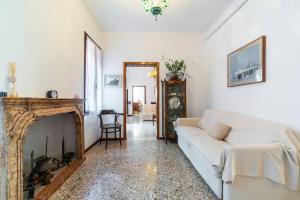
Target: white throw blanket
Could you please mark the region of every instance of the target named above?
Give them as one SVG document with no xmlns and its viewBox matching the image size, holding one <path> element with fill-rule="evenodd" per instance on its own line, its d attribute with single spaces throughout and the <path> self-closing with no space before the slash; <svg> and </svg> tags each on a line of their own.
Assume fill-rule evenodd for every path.
<svg viewBox="0 0 300 200">
<path fill-rule="evenodd" d="M 213 164 L 213 166 L 223 169 L 222 178 L 225 183 L 231 182 L 233 183 L 236 176 L 261 177 L 267 178 L 277 183 L 283 184 L 290 189 L 296 191 L 300 191 L 300 143 L 293 133 L 289 132 L 283 137 L 279 141 L 275 141 L 271 144 L 236 145 L 226 146 Z"/>
</svg>

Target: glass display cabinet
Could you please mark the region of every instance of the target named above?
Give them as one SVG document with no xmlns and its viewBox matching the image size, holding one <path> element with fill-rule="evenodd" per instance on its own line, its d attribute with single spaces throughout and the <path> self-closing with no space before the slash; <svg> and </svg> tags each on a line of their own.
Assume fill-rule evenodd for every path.
<svg viewBox="0 0 300 200">
<path fill-rule="evenodd" d="M 183 81 L 179 80 L 174 80 L 168 81 L 164 80 L 163 82 L 162 80 L 162 115 L 163 123 L 162 130 L 166 141 L 166 143 L 168 139 L 177 141 L 177 136 L 173 126 L 173 122 L 177 120 L 177 118 L 185 118 L 186 116 L 186 80 Z"/>
</svg>

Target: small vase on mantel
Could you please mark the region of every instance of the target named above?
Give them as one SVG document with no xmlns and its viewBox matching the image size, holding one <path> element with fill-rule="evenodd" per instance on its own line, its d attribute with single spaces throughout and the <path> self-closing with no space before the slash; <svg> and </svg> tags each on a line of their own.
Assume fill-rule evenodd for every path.
<svg viewBox="0 0 300 200">
<path fill-rule="evenodd" d="M 11 98 L 16 98 L 18 97 L 16 89 L 16 79 L 17 81 L 16 74 L 16 63 L 14 62 L 10 62 L 9 65 L 9 70 L 8 85 L 9 89 L 8 87 L 8 97 Z"/>
<path fill-rule="evenodd" d="M 8 97 L 11 98 L 16 98 L 18 97 L 16 89 L 16 77 L 9 77 L 8 80 L 9 88 L 8 92 L 9 90 Z"/>
</svg>

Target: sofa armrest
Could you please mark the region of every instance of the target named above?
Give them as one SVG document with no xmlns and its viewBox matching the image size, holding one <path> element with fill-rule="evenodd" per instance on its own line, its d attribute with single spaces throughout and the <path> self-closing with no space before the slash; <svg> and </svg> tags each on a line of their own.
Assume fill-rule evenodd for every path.
<svg viewBox="0 0 300 200">
<path fill-rule="evenodd" d="M 225 146 L 219 153 L 217 158 L 213 164 L 213 166 L 219 167 L 219 168 L 223 169 L 227 167 L 231 167 L 231 165 L 236 165 L 240 163 L 245 164 L 246 162 L 248 166 L 252 165 L 256 165 L 261 162 L 265 162 L 265 157 L 274 153 L 277 154 L 282 152 L 282 148 L 279 144 L 275 144 L 269 143 L 271 144 L 242 144 Z M 231 174 L 233 171 L 229 170 Z M 235 169 L 237 169 L 236 166 Z M 261 156 L 264 155 L 266 156 Z M 243 166 L 245 165 L 240 165 Z"/>
<path fill-rule="evenodd" d="M 295 191 L 300 191 L 300 178 L 298 177 L 295 178 L 295 174 L 299 174 L 299 168 L 298 163 L 299 159 L 297 152 L 291 150 L 283 144 L 277 143 L 270 143 L 268 144 L 257 144 L 231 145 L 224 147 L 223 151 L 219 155 L 213 165 L 219 167 L 217 168 L 223 169 L 222 178 L 225 183 L 234 183 L 235 177 L 239 176 L 256 177 L 262 177 L 267 178 L 277 183 L 284 185 L 288 188 Z"/>
<path fill-rule="evenodd" d="M 201 119 L 199 118 L 179 118 L 173 123 L 174 127 L 175 128 L 176 128 L 180 126 L 188 126 L 200 128 L 200 123 Z"/>
</svg>

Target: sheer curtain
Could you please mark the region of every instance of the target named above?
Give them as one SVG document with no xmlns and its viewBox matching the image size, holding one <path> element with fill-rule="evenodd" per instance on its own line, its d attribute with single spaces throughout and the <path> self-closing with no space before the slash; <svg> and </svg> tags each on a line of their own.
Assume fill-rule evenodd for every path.
<svg viewBox="0 0 300 200">
<path fill-rule="evenodd" d="M 90 113 L 95 113 L 102 109 L 102 89 L 101 78 L 102 74 L 101 67 L 101 49 L 88 37 L 86 37 L 86 51 L 85 80 L 85 112 Z"/>
<path fill-rule="evenodd" d="M 96 81 L 97 79 L 96 86 L 96 97 L 97 95 L 96 103 L 96 108 L 98 113 L 101 109 L 102 111 L 102 59 L 101 50 L 100 48 L 96 46 L 96 71 L 97 76 Z"/>
</svg>

